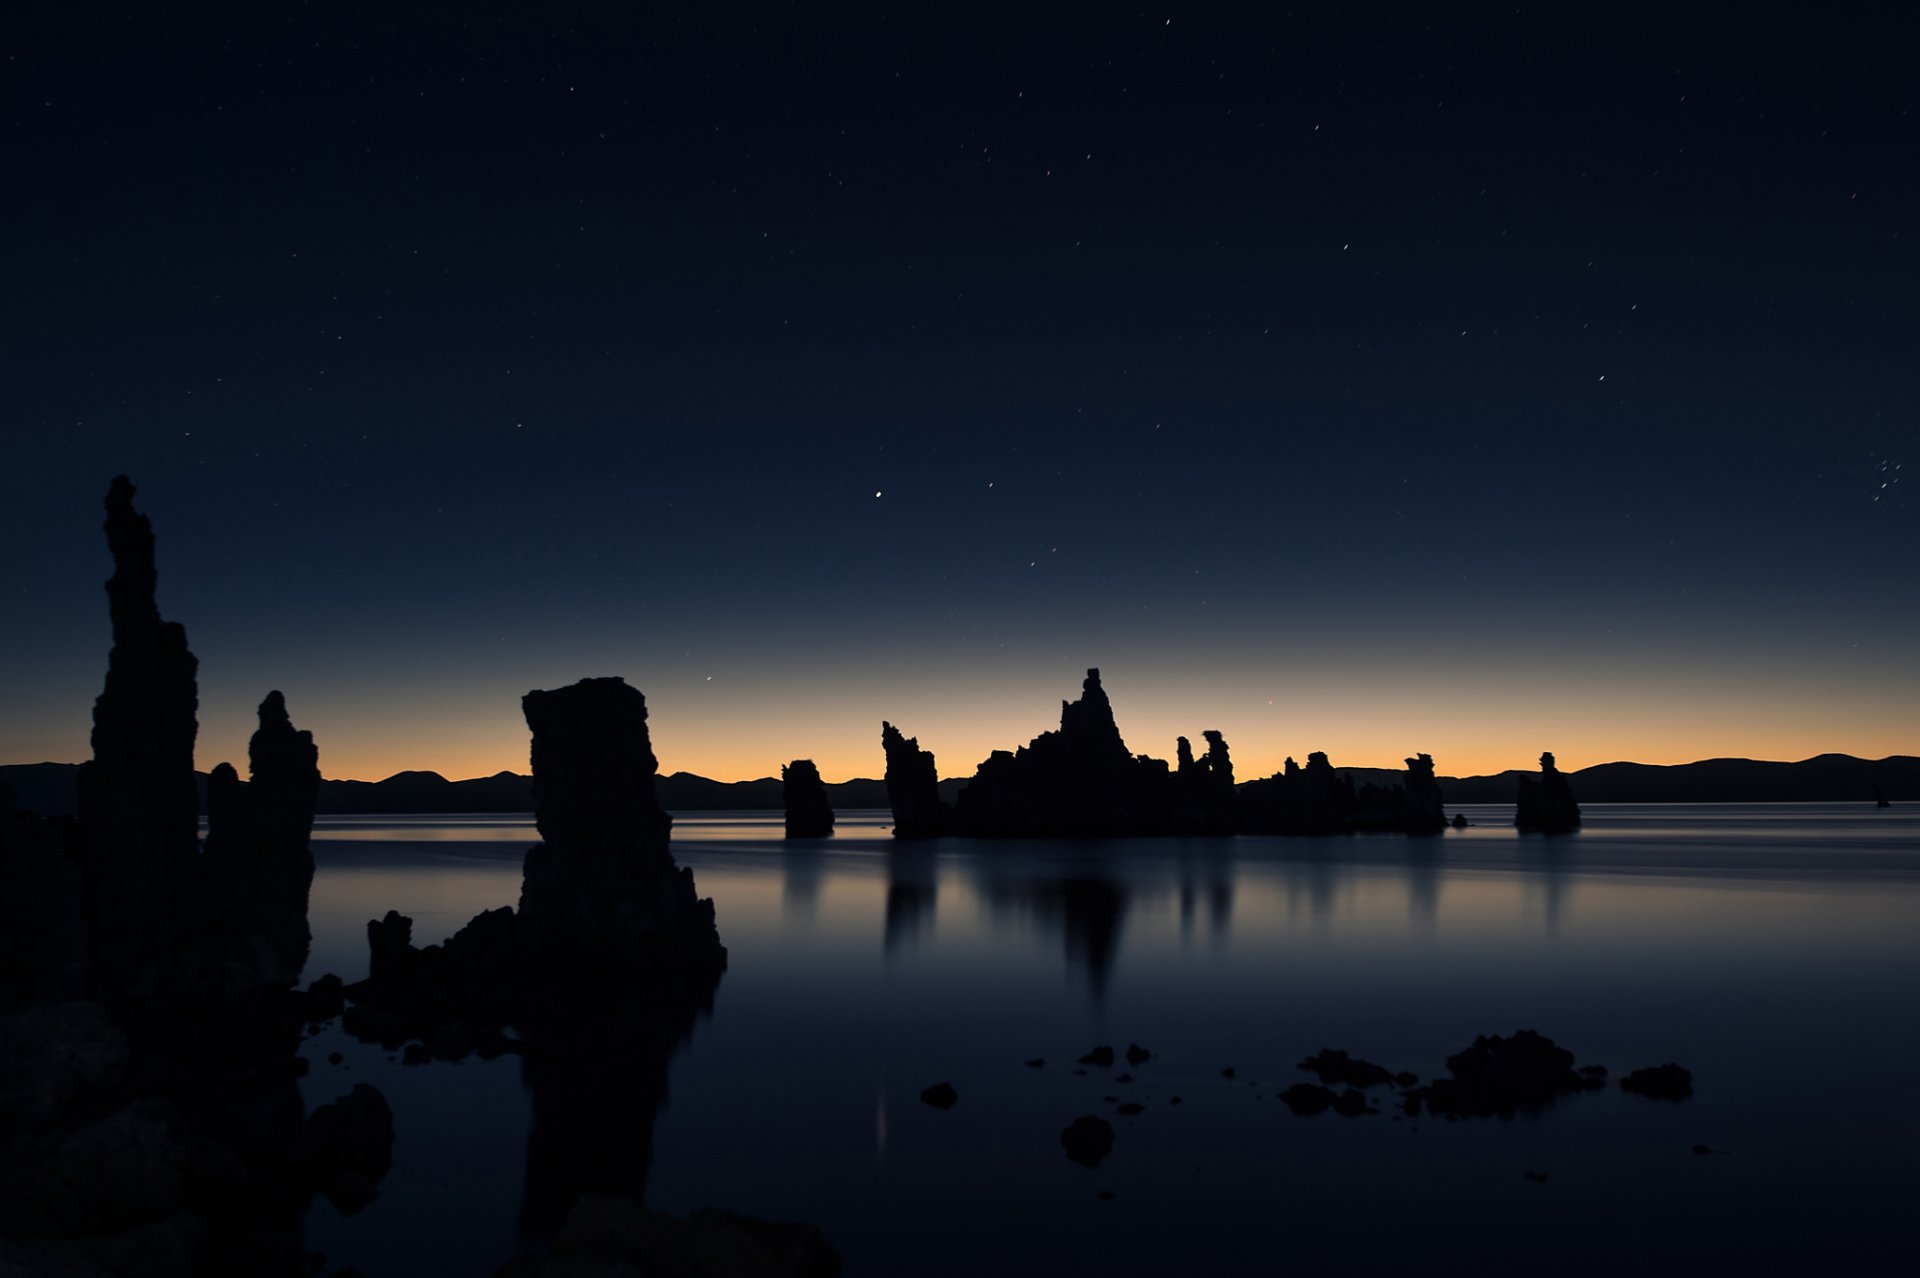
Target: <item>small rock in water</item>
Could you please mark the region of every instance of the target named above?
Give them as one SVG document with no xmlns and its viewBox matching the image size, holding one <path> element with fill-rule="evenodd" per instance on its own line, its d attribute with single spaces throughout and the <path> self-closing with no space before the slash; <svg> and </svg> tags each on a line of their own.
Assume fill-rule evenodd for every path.
<svg viewBox="0 0 1920 1278">
<path fill-rule="evenodd" d="M 1368 1087 L 1393 1081 L 1393 1074 L 1378 1064 L 1352 1057 L 1344 1050 L 1322 1049 L 1319 1053 L 1298 1063 L 1298 1068 L 1317 1074 L 1323 1084 L 1343 1084 L 1359 1087 Z"/>
<path fill-rule="evenodd" d="M 1045 1059 L 1036 1057 L 1028 1059 L 1023 1062 L 1026 1067 L 1034 1069 L 1039 1069 L 1045 1066 Z"/>
<path fill-rule="evenodd" d="M 1702 1144 L 1696 1144 L 1691 1147 L 1694 1154 L 1702 1156 L 1709 1155 L 1715 1152 L 1708 1145 Z"/>
<path fill-rule="evenodd" d="M 1111 1152 L 1114 1141 L 1113 1128 L 1105 1120 L 1093 1115 L 1084 1115 L 1075 1119 L 1060 1135 L 1060 1141 L 1070 1161 L 1090 1168 L 1094 1167 Z"/>
<path fill-rule="evenodd" d="M 1365 1095 L 1355 1088 L 1348 1087 L 1334 1099 L 1333 1106 L 1336 1113 L 1348 1117 L 1361 1115 L 1369 1111 Z"/>
<path fill-rule="evenodd" d="M 341 1064 L 344 1058 L 341 1052 L 335 1051 L 329 1054 L 328 1059 L 329 1064 L 336 1065 Z"/>
<path fill-rule="evenodd" d="M 958 1093 L 949 1083 L 941 1082 L 928 1088 L 921 1093 L 920 1098 L 924 1103 L 942 1110 L 950 1110 L 958 1100 Z"/>
<path fill-rule="evenodd" d="M 1136 1115 L 1143 1112 L 1144 1106 L 1138 1103 L 1129 1102 L 1121 1105 L 1117 1108 L 1116 1113 L 1123 1115 Z"/>
<path fill-rule="evenodd" d="M 1178 1105 L 1182 1103 L 1182 1098 L 1178 1095 L 1173 1095 L 1168 1102 L 1171 1105 Z"/>
<path fill-rule="evenodd" d="M 1107 1067 L 1113 1065 L 1115 1058 L 1114 1049 L 1109 1045 L 1097 1045 L 1086 1054 L 1079 1058 L 1079 1063 L 1083 1065 L 1102 1067 Z"/>
<path fill-rule="evenodd" d="M 1130 1043 L 1125 1054 L 1126 1059 L 1130 1065 L 1137 1066 L 1152 1058 L 1153 1052 L 1136 1043 Z"/>
<path fill-rule="evenodd" d="M 1222 1069 L 1220 1073 L 1223 1078 L 1232 1079 L 1237 1075 L 1234 1067 L 1229 1066 Z"/>
<path fill-rule="evenodd" d="M 1531 1170 L 1527 1170 L 1523 1174 L 1526 1179 L 1536 1183 L 1545 1183 L 1548 1178 L 1547 1174 Z"/>
<path fill-rule="evenodd" d="M 1295 1115 L 1306 1116 L 1317 1115 L 1335 1104 L 1336 1096 L 1328 1089 L 1315 1084 L 1302 1083 L 1291 1086 L 1281 1093 L 1279 1098 Z"/>
<path fill-rule="evenodd" d="M 1692 1077 L 1690 1071 L 1674 1063 L 1670 1063 L 1634 1070 L 1620 1081 L 1622 1090 L 1657 1099 L 1682 1100 L 1692 1096 Z"/>
<path fill-rule="evenodd" d="M 1121 1084 L 1126 1084 L 1134 1081 L 1132 1073 L 1121 1073 L 1115 1077 L 1114 1082 Z"/>
</svg>

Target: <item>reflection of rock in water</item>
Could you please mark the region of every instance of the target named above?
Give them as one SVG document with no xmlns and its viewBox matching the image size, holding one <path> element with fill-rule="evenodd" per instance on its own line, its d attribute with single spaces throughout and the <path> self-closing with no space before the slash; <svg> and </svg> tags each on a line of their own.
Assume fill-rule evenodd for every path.
<svg viewBox="0 0 1920 1278">
<path fill-rule="evenodd" d="M 1221 845 L 1209 841 L 1183 845 L 1179 862 L 1178 909 L 1182 941 L 1191 941 L 1195 914 L 1201 893 L 1205 892 L 1209 935 L 1216 944 L 1224 944 L 1228 939 L 1231 925 L 1235 891 L 1233 858 L 1221 851 Z"/>
<path fill-rule="evenodd" d="M 1410 920 L 1430 932 L 1437 921 L 1441 876 L 1439 858 L 1442 845 L 1438 841 L 1409 840 L 1406 846 L 1406 870 Z"/>
<path fill-rule="evenodd" d="M 1005 876 L 987 878 L 982 895 L 995 913 L 1018 912 L 1031 914 L 1041 926 L 1061 930 L 1068 964 L 1083 966 L 1094 1001 L 1101 1001 L 1119 949 L 1129 899 L 1122 885 L 1106 878 L 1068 877 L 1041 879 Z"/>
<path fill-rule="evenodd" d="M 783 908 L 791 916 L 810 919 L 815 911 L 827 860 L 814 846 L 805 841 L 799 841 L 783 851 L 781 862 Z"/>
<path fill-rule="evenodd" d="M 932 854 L 913 848 L 894 847 L 890 852 L 884 922 L 883 949 L 889 955 L 902 945 L 911 944 L 925 925 L 934 919 L 937 905 L 937 866 Z"/>
<path fill-rule="evenodd" d="M 77 819 L 48 822 L 0 804 L 0 1083 L 0 1232 L 17 1245 L 6 1259 L 26 1272 L 289 1275 L 309 1272 L 299 1221 L 309 1195 L 320 1190 L 350 1211 L 376 1195 L 393 1129 L 384 1101 L 373 1088 L 307 1117 L 294 1082 L 302 1009 L 309 1004 L 291 992 L 308 948 L 306 909 L 313 864 L 307 845 L 319 775 L 311 737 L 292 728 L 279 692 L 268 695 L 250 748 L 253 782 L 244 785 L 228 764 L 217 769 L 205 851 L 199 849 L 192 751 L 197 729 L 196 664 L 181 626 L 159 619 L 152 527 L 132 506 L 133 486 L 122 476 L 110 488 L 106 529 L 116 568 L 108 587 L 114 642 L 105 689 L 95 705 L 94 758 L 80 769 Z"/>
</svg>

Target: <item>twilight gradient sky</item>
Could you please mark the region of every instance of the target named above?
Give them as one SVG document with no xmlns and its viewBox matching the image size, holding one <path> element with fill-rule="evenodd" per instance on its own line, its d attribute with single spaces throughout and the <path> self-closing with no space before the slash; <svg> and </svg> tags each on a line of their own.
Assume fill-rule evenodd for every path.
<svg viewBox="0 0 1920 1278">
<path fill-rule="evenodd" d="M 951 776 L 1051 725 L 1088 665 L 1100 665 L 1131 747 L 1170 756 L 1174 734 L 1223 729 L 1243 777 L 1322 748 L 1339 764 L 1390 766 L 1422 749 L 1453 775 L 1527 765 L 1546 747 L 1572 768 L 1606 760 L 1920 752 L 1920 378 L 1920 131 L 1910 15 L 1715 18 L 1511 1 L 1501 5 L 1079 9 L 1056 6 L 239 5 L 232 10 L 61 6 L 0 34 L 0 244 L 7 622 L 0 629 L 0 763 L 82 759 L 107 647 L 101 500 L 112 474 L 130 473 L 160 536 L 161 604 L 201 657 L 201 766 L 243 757 L 254 703 L 278 686 L 333 777 L 526 769 L 522 691 L 616 673 L 647 693 L 662 767 L 738 779 L 811 755 L 830 779 L 880 774 L 879 720 L 918 735 Z"/>
</svg>

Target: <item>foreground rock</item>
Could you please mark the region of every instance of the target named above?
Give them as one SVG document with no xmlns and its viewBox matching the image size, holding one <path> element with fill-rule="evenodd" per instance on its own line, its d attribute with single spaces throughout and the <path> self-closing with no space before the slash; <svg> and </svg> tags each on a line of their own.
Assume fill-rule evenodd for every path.
<svg viewBox="0 0 1920 1278">
<path fill-rule="evenodd" d="M 835 816 L 818 770 L 810 759 L 798 759 L 782 767 L 781 774 L 785 815 L 785 837 L 789 839 L 805 839 L 826 838 L 833 832 Z"/>
<path fill-rule="evenodd" d="M 311 736 L 293 728 L 279 692 L 267 695 L 250 748 L 252 782 L 223 763 L 212 778 L 207 845 L 200 847 L 193 747 L 197 731 L 197 667 L 182 627 L 159 617 L 152 526 L 133 506 L 134 487 L 122 476 L 107 494 L 107 539 L 116 567 L 107 587 L 114 638 L 105 687 L 94 708 L 93 758 L 79 770 L 75 819 L 45 821 L 0 803 L 0 1175 L 0 1234 L 8 1273 L 295 1276 L 311 1269 L 300 1235 L 301 1212 L 316 1189 L 338 1188 L 344 1201 L 370 1201 L 387 1166 L 327 1138 L 314 1145 L 295 1080 L 304 1002 L 290 992 L 306 957 L 311 825 L 319 773 Z M 385 1102 L 368 1087 L 348 1107 L 352 1114 L 385 1113 Z"/>
</svg>

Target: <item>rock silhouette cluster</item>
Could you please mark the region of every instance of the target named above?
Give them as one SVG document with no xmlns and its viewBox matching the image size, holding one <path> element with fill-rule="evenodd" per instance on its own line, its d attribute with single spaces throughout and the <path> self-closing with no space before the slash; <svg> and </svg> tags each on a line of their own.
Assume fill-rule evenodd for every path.
<svg viewBox="0 0 1920 1278">
<path fill-rule="evenodd" d="M 786 839 L 815 839 L 829 837 L 833 831 L 835 815 L 818 769 L 811 759 L 797 759 L 781 768 Z"/>
<path fill-rule="evenodd" d="M 0 1233 L 18 1245 L 5 1259 L 34 1273 L 58 1260 L 65 1272 L 292 1275 L 310 1270 L 299 1222 L 309 1196 L 324 1191 L 346 1212 L 367 1203 L 385 1172 L 393 1125 L 384 1100 L 372 1087 L 307 1116 L 294 1082 L 306 1002 L 292 990 L 308 953 L 307 898 L 314 868 L 308 845 L 319 776 L 312 738 L 292 727 L 280 692 L 267 694 L 250 747 L 250 782 L 222 763 L 210 783 L 208 836 L 201 845 L 193 749 L 197 731 L 197 665 L 183 627 L 159 616 L 153 528 L 133 506 L 134 485 L 120 476 L 106 495 L 106 535 L 116 570 L 107 585 L 113 640 L 105 686 L 94 707 L 93 758 L 79 770 L 76 817 L 47 820 L 0 806 Z"/>
<path fill-rule="evenodd" d="M 1547 752 L 1540 756 L 1541 771 L 1538 777 L 1523 776 L 1520 780 L 1516 800 L 1515 826 L 1522 831 L 1552 834 L 1570 832 L 1581 827 L 1581 814 L 1573 794 L 1570 779 L 1557 769 L 1553 753 Z"/>
<path fill-rule="evenodd" d="M 1370 831 L 1439 834 L 1448 825 L 1431 755 L 1412 756 L 1400 785 L 1356 784 L 1316 751 L 1303 769 L 1290 758 L 1280 773 L 1236 786 L 1228 745 L 1220 731 L 1204 731 L 1205 751 L 1196 756 L 1187 737 L 1176 739 L 1176 764 L 1128 751 L 1097 668 L 1088 670 L 1079 700 L 1062 702 L 1061 725 L 1014 751 L 994 750 L 959 791 L 950 815 L 939 799 L 932 756 L 889 724 L 882 724 L 895 837 L 920 839 L 950 832 L 973 837 L 1100 838 L 1163 835 L 1217 836 L 1237 833 L 1328 834 Z"/>
</svg>

